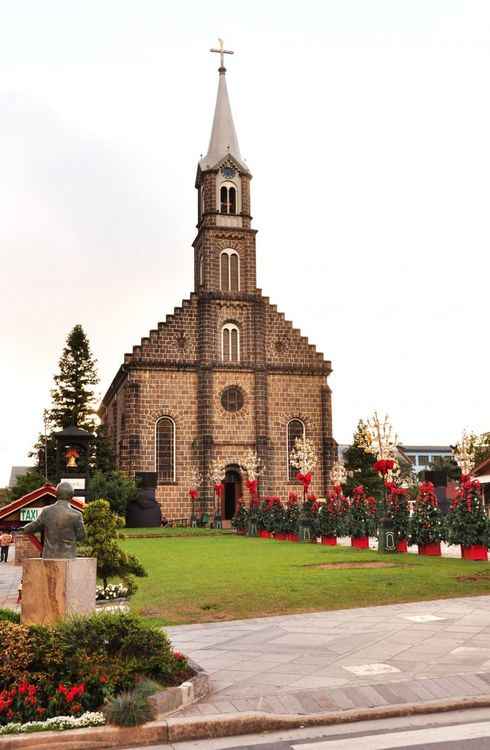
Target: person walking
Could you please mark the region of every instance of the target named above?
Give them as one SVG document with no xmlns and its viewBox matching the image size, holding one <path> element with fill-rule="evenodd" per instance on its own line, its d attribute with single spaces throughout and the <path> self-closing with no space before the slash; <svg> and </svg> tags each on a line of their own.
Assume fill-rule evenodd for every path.
<svg viewBox="0 0 490 750">
<path fill-rule="evenodd" d="M 12 534 L 6 530 L 0 533 L 0 562 L 8 562 L 9 545 L 13 543 L 13 539 Z"/>
</svg>

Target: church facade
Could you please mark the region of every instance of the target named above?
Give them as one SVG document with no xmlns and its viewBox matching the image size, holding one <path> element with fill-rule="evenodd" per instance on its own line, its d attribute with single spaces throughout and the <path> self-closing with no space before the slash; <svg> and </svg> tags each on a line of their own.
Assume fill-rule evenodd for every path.
<svg viewBox="0 0 490 750">
<path fill-rule="evenodd" d="M 251 448 L 260 456 L 266 468 L 259 483 L 263 495 L 278 495 L 286 501 L 289 492 L 301 489 L 289 465 L 289 455 L 297 437 L 304 434 L 315 443 L 318 460 L 310 490 L 320 497 L 325 494 L 337 447 L 332 435 L 331 393 L 327 380 L 332 366 L 260 291 L 256 279 L 256 231 L 251 224 L 251 172 L 241 156 L 228 96 L 225 67 L 221 56 L 217 99 L 208 153 L 198 164 L 195 185 L 198 196 L 198 226 L 194 246 L 194 291 L 126 356 L 103 400 L 100 413 L 108 431 L 118 468 L 128 473 L 157 472 L 156 497 L 166 518 L 190 518 L 191 502 L 188 494 L 196 471 L 204 478 L 200 496 L 211 500 L 214 491 L 209 476 L 210 461 L 218 458 L 226 468 L 225 489 L 221 502 L 223 520 L 230 520 L 243 491 L 242 460 Z"/>
</svg>

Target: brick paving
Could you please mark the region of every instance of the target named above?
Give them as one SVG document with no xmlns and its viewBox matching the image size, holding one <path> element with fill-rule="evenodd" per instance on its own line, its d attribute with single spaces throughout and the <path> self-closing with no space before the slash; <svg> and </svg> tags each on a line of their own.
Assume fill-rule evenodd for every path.
<svg viewBox="0 0 490 750">
<path fill-rule="evenodd" d="M 13 565 L 14 553 L 14 547 L 12 544 L 9 554 L 10 559 L 8 563 L 0 563 L 0 608 L 8 608 L 17 609 L 17 604 L 18 588 L 22 571 L 21 567 Z"/>
<path fill-rule="evenodd" d="M 167 629 L 174 646 L 191 657 L 210 673 L 212 691 L 205 701 L 178 713 L 185 716 L 226 714 L 255 710 L 277 713 L 301 714 L 457 698 L 490 695 L 490 596 L 473 597 L 263 618 L 228 622 L 181 626 Z"/>
</svg>

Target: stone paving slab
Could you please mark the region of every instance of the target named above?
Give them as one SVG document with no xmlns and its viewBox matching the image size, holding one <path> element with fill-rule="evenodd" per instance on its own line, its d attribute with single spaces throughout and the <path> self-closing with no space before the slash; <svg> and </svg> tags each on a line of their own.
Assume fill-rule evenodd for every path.
<svg viewBox="0 0 490 750">
<path fill-rule="evenodd" d="M 465 598 L 291 615 L 195 626 L 181 626 L 167 629 L 175 647 L 184 651 L 207 670 L 211 678 L 211 694 L 205 702 L 180 712 L 185 716 L 216 714 L 218 705 L 234 706 L 238 713 L 257 710 L 279 713 L 315 714 L 329 709 L 345 710 L 490 695 L 490 595 Z"/>
<path fill-rule="evenodd" d="M 6 608 L 17 609 L 18 587 L 20 582 L 22 571 L 22 567 L 13 565 L 14 553 L 14 549 L 11 545 L 8 563 L 0 563 L 0 608 Z"/>
</svg>

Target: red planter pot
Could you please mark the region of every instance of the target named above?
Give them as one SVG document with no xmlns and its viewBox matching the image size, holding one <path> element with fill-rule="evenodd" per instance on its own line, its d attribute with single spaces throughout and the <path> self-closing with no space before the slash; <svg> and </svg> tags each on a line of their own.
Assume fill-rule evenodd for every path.
<svg viewBox="0 0 490 750">
<path fill-rule="evenodd" d="M 246 534 L 246 530 L 244 529 L 237 529 L 237 534 L 241 535 L 245 535 Z"/>
<path fill-rule="evenodd" d="M 351 546 L 358 549 L 365 549 L 369 548 L 369 538 L 368 536 L 365 536 L 361 537 L 351 537 Z"/>
<path fill-rule="evenodd" d="M 466 546 L 461 545 L 462 558 L 466 560 L 481 561 L 488 561 L 488 550 L 486 546 L 482 545 L 473 545 L 465 547 Z"/>
<path fill-rule="evenodd" d="M 261 530 L 259 533 L 259 537 L 268 539 L 268 537 L 269 539 L 271 534 L 269 531 L 265 530 Z"/>
<path fill-rule="evenodd" d="M 321 538 L 321 543 L 322 545 L 335 546 L 337 543 L 337 537 L 335 536 L 328 536 L 322 535 Z"/>
<path fill-rule="evenodd" d="M 288 537 L 289 536 L 285 533 L 278 533 L 276 532 L 274 536 L 275 539 L 279 541 L 286 541 Z"/>
<path fill-rule="evenodd" d="M 408 551 L 408 543 L 406 539 L 404 539 L 398 541 L 396 546 L 397 552 L 402 553 L 407 553 Z"/>
<path fill-rule="evenodd" d="M 419 555 L 432 556 L 441 556 L 441 542 L 433 542 L 433 543 L 422 545 L 419 544 L 418 547 Z"/>
<path fill-rule="evenodd" d="M 289 542 L 299 542 L 299 538 L 298 534 L 290 533 L 288 533 L 287 537 Z"/>
</svg>

